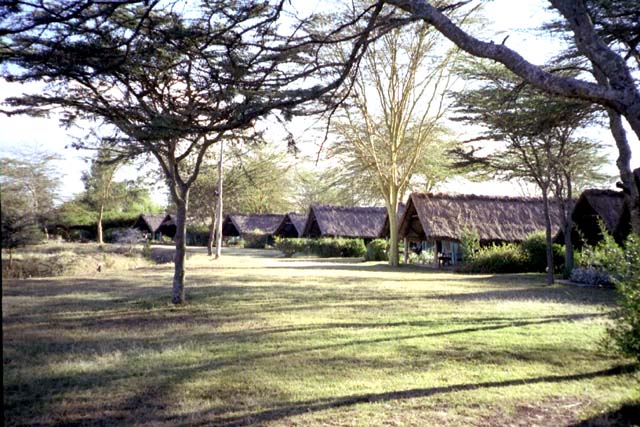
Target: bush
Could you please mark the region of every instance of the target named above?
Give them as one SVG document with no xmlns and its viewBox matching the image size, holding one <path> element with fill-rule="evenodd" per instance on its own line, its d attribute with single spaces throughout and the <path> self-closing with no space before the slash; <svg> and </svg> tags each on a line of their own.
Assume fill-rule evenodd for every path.
<svg viewBox="0 0 640 427">
<path fill-rule="evenodd" d="M 594 286 L 609 286 L 613 285 L 612 277 L 611 277 L 610 273 L 600 270 L 594 268 L 590 266 L 588 267 L 580 267 L 574 268 L 571 272 L 570 276 L 570 280 L 576 283 L 580 283 L 589 285 Z"/>
<path fill-rule="evenodd" d="M 276 238 L 275 243 L 275 247 L 283 253 L 285 257 L 291 257 L 297 253 L 309 253 L 309 247 L 307 239 L 294 238 Z"/>
<path fill-rule="evenodd" d="M 435 252 L 431 249 L 423 250 L 419 253 L 411 253 L 409 256 L 409 264 L 430 264 L 435 265 Z"/>
<path fill-rule="evenodd" d="M 462 256 L 463 263 L 464 262 L 472 261 L 480 250 L 480 242 L 479 235 L 477 230 L 468 228 L 466 226 L 462 229 L 460 245 Z"/>
<path fill-rule="evenodd" d="M 271 236 L 263 234 L 253 233 L 245 233 L 243 236 L 244 244 L 244 248 L 260 249 L 264 249 L 268 245 L 272 244 L 273 240 Z"/>
<path fill-rule="evenodd" d="M 365 261 L 388 261 L 388 244 L 386 240 L 382 239 L 375 239 L 370 242 L 366 246 Z"/>
<path fill-rule="evenodd" d="M 545 232 L 536 232 L 529 235 L 521 244 L 522 249 L 525 259 L 526 266 L 524 271 L 531 272 L 545 272 L 547 267 L 546 252 L 546 236 Z M 564 246 L 553 243 L 552 247 L 554 270 L 556 272 L 562 271 L 564 260 Z"/>
<path fill-rule="evenodd" d="M 282 251 L 285 256 L 289 257 L 296 253 L 311 255 L 312 254 L 317 256 L 326 258 L 333 257 L 363 257 L 366 253 L 366 248 L 362 239 L 336 238 L 304 239 L 296 238 L 277 239 L 275 244 L 276 248 Z"/>
<path fill-rule="evenodd" d="M 209 227 L 206 225 L 191 225 L 187 227 L 186 234 L 186 244 L 190 246 L 207 246 L 208 241 L 209 237 Z"/>
<path fill-rule="evenodd" d="M 486 247 L 480 249 L 472 260 L 462 265 L 459 269 L 464 272 L 483 273 L 514 273 L 527 271 L 527 261 L 526 256 L 520 245 L 512 244 L 494 245 Z"/>
<path fill-rule="evenodd" d="M 613 313 L 613 326 L 608 328 L 608 333 L 615 348 L 621 353 L 628 356 L 634 357 L 640 361 L 640 237 L 632 232 L 625 242 L 623 251 L 618 258 L 610 258 L 612 271 L 614 275 L 614 280 L 618 296 L 619 309 Z"/>
</svg>

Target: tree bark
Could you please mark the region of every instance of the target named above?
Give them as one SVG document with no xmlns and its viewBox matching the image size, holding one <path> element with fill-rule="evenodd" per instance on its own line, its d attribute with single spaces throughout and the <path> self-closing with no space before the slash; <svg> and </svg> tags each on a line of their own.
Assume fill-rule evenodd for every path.
<svg viewBox="0 0 640 427">
<path fill-rule="evenodd" d="M 186 302 L 184 288 L 186 249 L 186 215 L 188 207 L 188 197 L 189 193 L 188 189 L 181 189 L 180 197 L 175 200 L 177 208 L 176 215 L 175 255 L 174 260 L 175 267 L 174 271 L 172 297 L 172 304 L 182 304 Z"/>
<path fill-rule="evenodd" d="M 542 189 L 543 203 L 544 214 L 545 224 L 546 246 L 546 252 L 547 268 L 546 281 L 548 285 L 552 285 L 554 282 L 554 269 L 553 260 L 552 237 L 551 221 L 550 214 L 549 206 L 548 189 Z"/>
<path fill-rule="evenodd" d="M 223 206 L 223 176 L 222 172 L 223 158 L 223 151 L 224 145 L 222 141 L 220 141 L 220 149 L 218 167 L 218 194 L 216 212 L 216 242 L 215 259 L 218 259 L 221 255 L 222 238 Z"/>
<path fill-rule="evenodd" d="M 207 243 L 207 252 L 208 256 L 213 256 L 213 249 L 215 237 L 215 233 L 216 219 L 215 215 L 216 214 L 212 215 L 211 220 L 209 227 L 209 235 Z"/>
<path fill-rule="evenodd" d="M 97 242 L 100 246 L 104 244 L 103 235 L 103 225 L 104 205 L 100 204 L 99 212 L 97 220 Z"/>
<path fill-rule="evenodd" d="M 397 267 L 399 264 L 398 237 L 397 216 L 397 203 L 395 209 L 388 209 L 389 216 L 390 238 L 389 263 L 392 267 Z"/>
<path fill-rule="evenodd" d="M 574 267 L 574 253 L 572 241 L 573 220 L 572 219 L 573 208 L 572 189 L 572 183 L 570 177 L 566 177 L 567 183 L 567 190 L 565 208 L 564 234 L 565 254 L 565 268 L 564 275 L 567 279 Z"/>
</svg>

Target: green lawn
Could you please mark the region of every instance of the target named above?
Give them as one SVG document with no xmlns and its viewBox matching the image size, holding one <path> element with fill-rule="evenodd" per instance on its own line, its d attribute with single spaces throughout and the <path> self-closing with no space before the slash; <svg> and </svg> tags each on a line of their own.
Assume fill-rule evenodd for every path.
<svg viewBox="0 0 640 427">
<path fill-rule="evenodd" d="M 221 260 L 211 261 L 200 248 L 188 260 L 187 306 L 175 308 L 169 304 L 172 264 L 142 267 L 131 271 L 94 273 L 90 276 L 3 281 L 3 376 L 5 425 L 174 425 L 367 426 L 620 425 L 632 425 L 640 400 L 640 372 L 630 361 L 605 352 L 599 344 L 615 295 L 611 290 L 545 286 L 541 275 L 463 275 L 412 268 L 391 269 L 380 263 L 360 263 L 348 260 L 285 259 L 270 251 L 229 250 Z"/>
</svg>

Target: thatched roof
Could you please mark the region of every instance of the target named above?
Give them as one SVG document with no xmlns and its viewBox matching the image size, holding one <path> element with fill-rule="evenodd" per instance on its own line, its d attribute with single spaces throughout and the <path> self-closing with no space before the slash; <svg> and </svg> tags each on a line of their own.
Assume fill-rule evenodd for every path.
<svg viewBox="0 0 640 427">
<path fill-rule="evenodd" d="M 168 214 L 163 221 L 159 227 L 157 231 L 161 232 L 164 235 L 173 238 L 175 235 L 177 230 L 175 222 L 175 215 Z"/>
<path fill-rule="evenodd" d="M 133 228 L 137 228 L 143 231 L 155 233 L 165 220 L 170 219 L 170 215 L 160 214 L 141 214 L 137 219 L 132 226 Z"/>
<path fill-rule="evenodd" d="M 494 241 L 517 242 L 524 240 L 530 233 L 545 229 L 542 200 L 537 198 L 480 196 L 476 195 L 456 195 L 413 193 L 409 198 L 405 212 L 399 226 L 400 236 L 418 239 L 459 240 L 465 228 L 477 231 L 481 241 L 488 242 Z M 557 229 L 559 225 L 558 208 L 552 205 L 552 228 Z"/>
<path fill-rule="evenodd" d="M 385 213 L 385 217 L 384 224 L 379 237 L 384 238 L 389 238 L 390 234 L 389 225 L 389 218 L 388 213 Z M 397 220 L 396 224 L 399 224 L 403 216 L 406 209 L 406 205 L 403 203 L 399 203 L 398 208 L 397 216 Z"/>
<path fill-rule="evenodd" d="M 582 193 L 575 204 L 571 215 L 574 225 L 574 231 L 572 235 L 572 242 L 578 247 L 585 243 L 596 245 L 602 238 L 600 230 L 600 220 L 604 225 L 607 231 L 615 237 L 617 241 L 622 241 L 630 231 L 630 217 L 625 202 L 623 192 L 605 189 L 588 189 Z M 564 234 L 562 230 L 556 236 L 554 240 L 561 244 L 564 240 Z"/>
<path fill-rule="evenodd" d="M 384 223 L 386 212 L 386 208 L 372 207 L 348 207 L 317 205 L 311 205 L 303 235 L 310 237 L 330 236 L 333 237 L 347 237 L 371 239 L 376 238 L 380 235 L 381 230 Z"/>
<path fill-rule="evenodd" d="M 276 230 L 273 234 L 277 236 L 286 237 L 291 237 L 295 238 L 303 236 L 304 229 L 307 219 L 307 215 L 292 213 L 285 214 L 280 224 Z"/>
<path fill-rule="evenodd" d="M 237 236 L 247 234 L 257 234 L 272 235 L 278 227 L 282 221 L 284 215 L 278 214 L 228 214 L 225 218 L 223 224 L 223 236 Z"/>
</svg>

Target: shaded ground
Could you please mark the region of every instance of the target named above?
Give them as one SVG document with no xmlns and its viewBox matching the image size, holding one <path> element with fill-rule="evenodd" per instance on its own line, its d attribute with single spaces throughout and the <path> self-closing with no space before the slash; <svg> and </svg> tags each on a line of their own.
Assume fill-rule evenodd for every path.
<svg viewBox="0 0 640 427">
<path fill-rule="evenodd" d="M 172 264 L 146 266 L 122 273 L 110 272 L 95 276 L 3 281 L 3 378 L 5 425 L 134 425 L 303 426 L 326 425 L 489 426 L 493 425 L 586 426 L 636 425 L 640 375 L 631 361 L 606 353 L 598 343 L 602 339 L 607 312 L 614 305 L 612 290 L 544 286 L 540 275 L 466 276 L 414 268 L 392 269 L 382 264 L 340 260 L 282 259 L 275 251 L 228 250 L 222 260 L 212 261 L 204 255 L 205 248 L 189 248 L 187 284 L 188 305 L 180 308 L 169 305 Z M 170 248 L 157 248 L 161 255 L 170 256 Z"/>
</svg>

